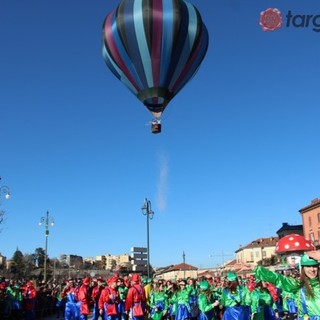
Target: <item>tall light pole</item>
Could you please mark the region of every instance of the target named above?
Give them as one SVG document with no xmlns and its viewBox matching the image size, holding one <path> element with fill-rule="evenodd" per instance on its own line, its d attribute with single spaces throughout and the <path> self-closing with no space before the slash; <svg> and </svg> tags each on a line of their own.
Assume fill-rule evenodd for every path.
<svg viewBox="0 0 320 320">
<path fill-rule="evenodd" d="M 47 274 L 47 259 L 48 243 L 49 229 L 49 225 L 54 226 L 54 222 L 53 218 L 49 216 L 49 212 L 47 211 L 45 217 L 41 217 L 40 221 L 39 222 L 39 226 L 43 225 L 44 223 L 45 229 L 45 250 L 44 269 L 44 281 L 46 284 Z"/>
<path fill-rule="evenodd" d="M 186 259 L 185 261 L 186 256 L 184 250 L 182 256 L 183 257 L 184 271 L 184 280 L 186 277 L 186 268 L 185 263 Z"/>
<path fill-rule="evenodd" d="M 6 199 L 8 200 L 9 199 L 11 195 L 10 194 L 10 190 L 8 186 L 3 185 L 3 186 L 0 187 L 0 201 L 2 200 L 1 198 L 3 193 L 5 198 Z M 0 182 L 2 178 L 1 177 L 0 175 Z"/>
<path fill-rule="evenodd" d="M 153 219 L 154 211 L 152 211 L 151 206 L 151 201 L 146 198 L 145 197 L 145 201 L 141 209 L 144 216 L 145 215 L 147 219 L 147 277 L 150 278 L 150 254 L 149 237 L 149 220 Z"/>
<path fill-rule="evenodd" d="M 10 197 L 10 191 L 9 187 L 5 186 L 0 186 L 0 205 L 2 200 L 2 195 L 4 195 L 4 198 L 8 200 Z M 0 225 L 4 220 L 5 211 L 1 210 L 0 211 Z M 0 177 L 0 182 L 1 180 L 1 175 Z"/>
</svg>

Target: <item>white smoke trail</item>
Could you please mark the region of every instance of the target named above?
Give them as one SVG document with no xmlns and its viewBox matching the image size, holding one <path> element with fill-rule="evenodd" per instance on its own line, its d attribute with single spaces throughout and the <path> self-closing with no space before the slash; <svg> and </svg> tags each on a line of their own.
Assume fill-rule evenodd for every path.
<svg viewBox="0 0 320 320">
<path fill-rule="evenodd" d="M 160 159 L 160 173 L 159 180 L 157 188 L 157 202 L 159 211 L 165 211 L 167 203 L 167 193 L 168 173 L 168 161 L 166 156 L 165 155 L 161 155 L 159 161 Z"/>
</svg>

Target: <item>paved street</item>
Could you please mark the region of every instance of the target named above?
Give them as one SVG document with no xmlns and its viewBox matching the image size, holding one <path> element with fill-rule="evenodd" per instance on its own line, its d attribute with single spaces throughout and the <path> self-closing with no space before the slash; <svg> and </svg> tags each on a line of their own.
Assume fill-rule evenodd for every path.
<svg viewBox="0 0 320 320">
<path fill-rule="evenodd" d="M 51 315 L 47 316 L 41 319 L 42 320 L 62 320 L 65 318 L 63 317 L 57 318 L 57 316 L 55 315 Z M 88 320 L 91 320 L 92 319 L 92 315 L 91 313 L 88 317 Z M 99 320 L 102 320 L 100 317 Z M 40 320 L 39 318 L 38 320 Z"/>
</svg>

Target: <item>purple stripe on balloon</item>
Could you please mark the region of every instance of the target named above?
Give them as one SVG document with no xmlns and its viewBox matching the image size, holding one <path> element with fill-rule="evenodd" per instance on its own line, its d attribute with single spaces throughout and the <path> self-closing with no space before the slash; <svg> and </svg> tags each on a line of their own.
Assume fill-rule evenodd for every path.
<svg viewBox="0 0 320 320">
<path fill-rule="evenodd" d="M 163 20 L 163 9 L 162 0 L 156 0 L 153 2 L 152 15 L 153 19 L 152 32 L 152 49 L 151 53 L 152 69 L 154 86 L 156 87 L 159 86 L 160 72 L 161 53 L 162 43 Z"/>
<path fill-rule="evenodd" d="M 108 50 L 110 51 L 110 55 L 121 70 L 136 89 L 138 92 L 140 89 L 138 85 L 132 76 L 130 72 L 126 66 L 119 52 L 115 41 L 113 36 L 112 29 L 112 18 L 114 11 L 113 12 L 109 14 L 106 20 L 104 28 L 105 37 L 107 45 Z"/>
</svg>

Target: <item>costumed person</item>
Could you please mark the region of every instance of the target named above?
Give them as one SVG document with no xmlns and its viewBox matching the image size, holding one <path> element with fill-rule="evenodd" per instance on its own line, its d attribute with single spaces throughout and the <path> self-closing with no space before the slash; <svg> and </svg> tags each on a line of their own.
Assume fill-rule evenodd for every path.
<svg viewBox="0 0 320 320">
<path fill-rule="evenodd" d="M 273 300 L 273 309 L 274 309 L 276 314 L 276 318 L 281 318 L 283 315 L 282 296 L 282 289 L 278 288 L 273 284 L 269 282 L 264 282 L 264 284 L 271 295 Z"/>
<path fill-rule="evenodd" d="M 146 301 L 146 306 L 147 318 L 150 313 L 150 299 L 151 291 L 153 286 L 153 282 L 151 278 L 145 278 L 144 281 L 143 285 L 145 293 Z"/>
<path fill-rule="evenodd" d="M 192 288 L 186 286 L 186 281 L 181 279 L 178 283 L 179 288 L 178 289 L 175 293 L 171 299 L 171 303 L 176 304 L 176 307 L 175 320 L 180 320 L 189 319 L 191 318 L 189 301 L 192 290 Z"/>
<path fill-rule="evenodd" d="M 96 284 L 93 288 L 91 294 L 91 298 L 94 304 L 93 309 L 93 311 L 92 320 L 98 320 L 98 319 L 100 316 L 99 309 L 99 305 L 98 305 L 102 290 L 104 289 L 104 279 L 100 277 L 96 279 Z M 102 313 L 102 318 L 104 318 Z"/>
<path fill-rule="evenodd" d="M 125 285 L 124 280 L 124 279 L 119 277 L 117 281 L 118 290 L 119 294 L 119 300 L 118 309 L 119 319 L 122 320 L 127 320 L 127 314 L 125 311 L 125 302 L 128 290 L 128 287 Z"/>
<path fill-rule="evenodd" d="M 131 319 L 136 320 L 143 320 L 146 313 L 146 309 L 145 305 L 146 301 L 144 289 L 140 284 L 140 276 L 137 274 L 133 274 L 131 278 L 131 285 L 129 289 L 128 290 L 127 296 L 125 302 L 125 309 Z"/>
<path fill-rule="evenodd" d="M 219 302 L 218 297 L 215 296 L 211 290 L 209 282 L 206 280 L 201 280 L 198 285 L 199 289 L 198 298 L 198 304 L 200 312 L 199 317 L 198 315 L 198 320 L 216 320 L 217 318 L 215 312 L 215 307 L 219 306 Z"/>
<path fill-rule="evenodd" d="M 278 318 L 274 309 L 274 302 L 272 296 L 267 287 L 267 283 L 266 283 L 257 279 L 255 287 L 251 293 L 251 312 L 252 314 L 251 319 L 256 320 L 274 320 L 278 319 Z"/>
<path fill-rule="evenodd" d="M 77 293 L 78 306 L 80 311 L 80 320 L 87 320 L 88 316 L 90 313 L 91 298 L 90 289 L 90 285 L 91 281 L 89 277 L 85 277 L 82 282 L 82 284 L 79 289 Z"/>
<path fill-rule="evenodd" d="M 261 266 L 257 266 L 254 271 L 257 279 L 267 281 L 273 283 L 275 286 L 284 290 L 295 294 L 295 299 L 298 309 L 298 316 L 300 320 L 306 319 L 315 320 L 320 320 L 320 278 L 319 269 L 320 251 L 318 252 L 311 252 L 302 256 L 300 261 L 301 271 L 300 279 L 285 276 L 267 269 Z"/>
<path fill-rule="evenodd" d="M 118 307 L 117 307 L 120 301 L 118 289 L 117 291 L 117 278 L 113 277 L 112 277 L 107 280 L 107 285 L 102 291 L 99 300 L 98 304 L 99 308 L 99 312 L 101 316 L 104 315 L 104 320 L 118 320 L 119 318 Z"/>
<path fill-rule="evenodd" d="M 168 297 L 165 291 L 164 284 L 162 280 L 158 280 L 157 282 L 154 282 L 151 290 L 150 297 L 150 317 L 154 320 L 160 320 L 166 317 L 168 310 L 169 306 L 168 301 Z"/>
<path fill-rule="evenodd" d="M 55 302 L 56 309 L 56 313 L 57 319 L 58 319 L 64 315 L 65 305 L 66 299 L 61 298 L 61 294 L 62 290 L 61 284 L 53 283 L 53 287 L 50 295 L 52 296 Z"/>
<path fill-rule="evenodd" d="M 80 311 L 77 305 L 77 293 L 78 289 L 75 285 L 74 281 L 72 279 L 68 279 L 66 285 L 63 289 L 61 293 L 61 298 L 64 299 L 64 297 L 66 302 L 65 305 L 65 320 L 79 320 L 80 315 Z"/>
<path fill-rule="evenodd" d="M 294 293 L 283 290 L 282 291 L 283 310 L 284 311 L 285 317 L 286 319 L 291 320 L 292 320 L 296 319 L 298 310 L 296 304 L 295 299 L 295 295 Z"/>
<path fill-rule="evenodd" d="M 174 296 L 177 290 L 178 290 L 177 285 L 176 283 L 170 280 L 169 279 L 166 283 L 165 292 L 168 298 L 169 305 L 169 309 L 167 315 L 167 319 L 170 320 L 175 320 L 175 316 L 177 307 L 177 303 L 174 303 L 174 301 L 172 299 Z"/>
<path fill-rule="evenodd" d="M 227 275 L 226 281 L 221 293 L 220 301 L 221 305 L 225 308 L 223 315 L 223 320 L 251 320 L 251 308 L 250 310 L 251 300 L 250 293 L 247 287 L 240 284 L 239 283 L 237 275 L 233 272 L 229 272 Z"/>
<path fill-rule="evenodd" d="M 196 320 L 198 317 L 200 313 L 198 305 L 198 291 L 196 283 L 196 280 L 189 277 L 187 280 L 187 284 L 186 287 L 190 290 L 189 303 L 189 307 L 191 319 Z"/>
<path fill-rule="evenodd" d="M 26 320 L 34 320 L 35 318 L 35 306 L 37 294 L 36 290 L 32 281 L 27 281 L 26 285 L 23 289 L 22 293 L 23 297 L 23 307 L 25 314 L 25 316 Z"/>
<path fill-rule="evenodd" d="M 7 297 L 11 306 L 11 315 L 12 319 L 17 320 L 23 319 L 22 318 L 22 305 L 23 297 L 21 289 L 19 284 L 17 283 L 13 283 L 13 281 L 10 281 L 8 286 L 7 289 Z"/>
</svg>

